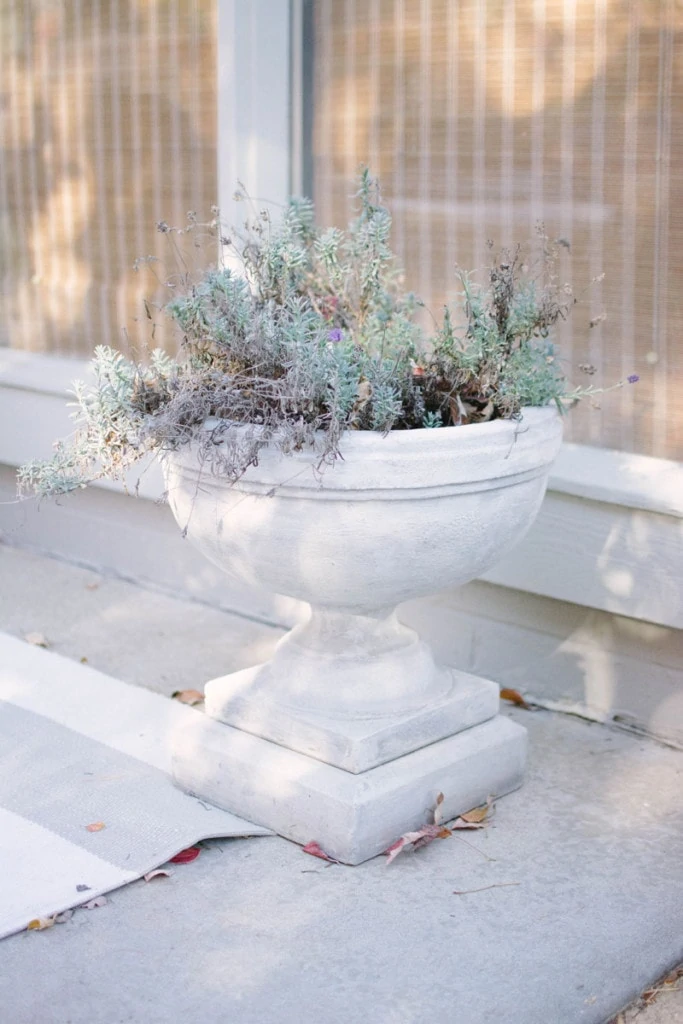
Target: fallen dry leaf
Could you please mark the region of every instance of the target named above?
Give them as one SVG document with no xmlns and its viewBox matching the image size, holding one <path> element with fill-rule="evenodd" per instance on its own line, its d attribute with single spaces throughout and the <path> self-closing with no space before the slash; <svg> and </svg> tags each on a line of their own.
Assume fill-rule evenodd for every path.
<svg viewBox="0 0 683 1024">
<path fill-rule="evenodd" d="M 145 882 L 149 882 L 155 878 L 164 877 L 170 877 L 172 873 L 166 870 L 162 869 L 157 869 L 147 873 L 143 877 Z"/>
<path fill-rule="evenodd" d="M 303 852 L 315 857 L 317 857 L 331 863 L 340 863 L 330 856 L 320 847 L 318 843 L 314 841 L 311 841 L 303 846 Z"/>
<path fill-rule="evenodd" d="M 55 923 L 55 917 L 40 917 L 30 921 L 27 926 L 27 930 L 44 930 L 52 927 Z"/>
<path fill-rule="evenodd" d="M 89 891 L 91 888 L 90 886 L 83 884 L 78 884 L 76 887 L 76 891 L 79 892 Z"/>
<path fill-rule="evenodd" d="M 106 897 L 102 895 L 97 897 L 82 905 L 82 909 L 86 909 L 90 910 L 99 908 L 103 906 L 107 905 L 108 901 Z"/>
<path fill-rule="evenodd" d="M 391 863 L 402 851 L 408 847 L 417 849 L 428 844 L 438 838 L 445 838 L 451 835 L 451 830 L 438 824 L 428 824 L 416 831 L 409 832 L 403 835 L 385 851 L 387 858 L 387 865 Z"/>
<path fill-rule="evenodd" d="M 417 849 L 430 843 L 435 839 L 452 836 L 455 831 L 480 829 L 488 826 L 487 818 L 494 804 L 494 799 L 490 795 L 485 805 L 466 812 L 446 824 L 441 824 L 441 817 L 443 812 L 444 794 L 440 792 L 437 796 L 433 813 L 434 823 L 422 826 L 419 830 L 408 832 L 403 835 L 385 851 L 388 866 L 405 848 Z"/>
<path fill-rule="evenodd" d="M 95 822 L 89 824 L 85 826 L 86 830 L 92 833 L 101 831 L 106 828 L 105 823 L 101 822 Z"/>
<path fill-rule="evenodd" d="M 502 688 L 500 692 L 500 698 L 530 711 L 531 706 L 518 691 L 508 688 Z"/>
<path fill-rule="evenodd" d="M 46 648 L 50 646 L 49 642 L 42 633 L 36 632 L 29 632 L 22 637 L 26 642 L 35 646 Z"/>
<path fill-rule="evenodd" d="M 481 807 L 465 813 L 459 817 L 453 825 L 453 827 L 458 827 L 458 821 L 469 825 L 479 825 L 484 822 L 488 809 L 484 807 Z"/>
<path fill-rule="evenodd" d="M 487 825 L 487 821 L 479 822 L 474 821 L 470 823 L 461 817 L 447 823 L 447 828 L 452 831 L 471 830 L 476 830 L 485 828 Z"/>
<path fill-rule="evenodd" d="M 639 1003 L 640 1008 L 638 1012 L 642 1012 L 643 1009 L 653 1004 L 661 993 L 681 992 L 683 989 L 679 984 L 683 978 L 683 965 L 679 967 L 643 992 L 642 992 Z M 622 1022 L 617 1018 L 609 1024 L 624 1024 L 622 1017 Z"/>
<path fill-rule="evenodd" d="M 82 664 L 86 664 L 88 661 L 87 657 L 83 656 L 80 659 L 80 663 Z"/>
<path fill-rule="evenodd" d="M 469 824 L 479 824 L 485 821 L 493 807 L 493 797 L 489 796 L 485 804 L 479 807 L 473 809 L 460 815 L 459 819 Z"/>
<path fill-rule="evenodd" d="M 449 400 L 449 409 L 453 425 L 463 425 L 469 422 L 468 410 L 471 408 L 463 402 L 459 395 L 456 395 Z"/>
<path fill-rule="evenodd" d="M 70 909 L 64 911 L 57 915 L 54 920 L 56 924 L 61 924 L 65 923 L 70 920 L 73 915 L 74 911 Z"/>
<path fill-rule="evenodd" d="M 177 700 L 181 703 L 193 706 L 204 702 L 204 695 L 196 690 L 190 689 L 188 690 L 176 691 L 172 693 L 172 698 Z"/>
<path fill-rule="evenodd" d="M 170 863 L 179 864 L 185 864 L 191 862 L 199 856 L 200 852 L 200 848 L 195 846 L 181 851 L 170 859 Z"/>
</svg>

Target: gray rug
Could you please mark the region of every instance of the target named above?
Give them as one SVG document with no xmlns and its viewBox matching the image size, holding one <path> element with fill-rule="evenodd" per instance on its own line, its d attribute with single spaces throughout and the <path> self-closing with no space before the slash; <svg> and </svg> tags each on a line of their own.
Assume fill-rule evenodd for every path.
<svg viewBox="0 0 683 1024">
<path fill-rule="evenodd" d="M 49 918 L 140 877 L 199 840 L 207 838 L 269 834 L 267 830 L 190 797 L 174 787 L 170 778 L 169 737 L 198 711 L 161 696 L 121 682 L 88 667 L 0 633 L 0 938 L 24 928 L 34 919 Z"/>
</svg>

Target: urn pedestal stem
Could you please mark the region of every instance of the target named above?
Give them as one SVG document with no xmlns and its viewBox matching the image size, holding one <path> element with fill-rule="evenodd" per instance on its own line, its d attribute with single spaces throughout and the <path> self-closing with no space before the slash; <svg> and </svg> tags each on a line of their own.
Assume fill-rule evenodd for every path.
<svg viewBox="0 0 683 1024">
<path fill-rule="evenodd" d="M 499 688 L 492 682 L 437 665 L 430 649 L 412 630 L 400 623 L 394 611 L 360 615 L 338 610 L 318 609 L 280 641 L 270 662 L 210 681 L 205 688 L 205 711 L 214 719 L 355 774 L 360 773 L 492 718 L 499 709 Z"/>
</svg>

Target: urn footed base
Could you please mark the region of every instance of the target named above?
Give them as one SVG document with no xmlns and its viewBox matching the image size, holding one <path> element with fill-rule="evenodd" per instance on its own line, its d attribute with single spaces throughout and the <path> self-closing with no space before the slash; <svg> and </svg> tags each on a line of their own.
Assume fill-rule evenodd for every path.
<svg viewBox="0 0 683 1024">
<path fill-rule="evenodd" d="M 526 729 L 499 715 L 480 724 L 362 772 L 353 773 L 233 727 L 199 713 L 193 723 L 174 738 L 172 761 L 175 782 L 188 792 L 302 844 L 315 840 L 334 859 L 354 866 L 383 852 L 402 834 L 429 822 L 439 793 L 444 793 L 442 820 L 448 820 L 484 802 L 488 796 L 501 796 L 522 785 L 527 747 Z"/>
<path fill-rule="evenodd" d="M 436 664 L 430 648 L 414 632 L 399 621 L 395 611 L 384 609 L 375 613 L 357 614 L 326 608 L 311 608 L 308 619 L 281 638 L 270 661 L 211 681 L 206 686 L 205 713 L 221 722 L 347 771 L 358 774 L 495 717 L 499 708 L 499 688 L 494 682 Z"/>
<path fill-rule="evenodd" d="M 397 711 L 389 701 L 371 711 L 361 706 L 345 709 L 345 715 L 318 700 L 318 705 L 292 707 L 282 697 L 273 663 L 267 663 L 210 681 L 205 688 L 205 708 L 207 715 L 221 722 L 349 772 L 357 774 L 494 718 L 499 708 L 499 687 L 495 683 L 457 670 L 432 667 L 434 675 L 439 680 L 438 695 Z M 321 673 L 317 689 L 323 692 L 330 681 Z"/>
</svg>

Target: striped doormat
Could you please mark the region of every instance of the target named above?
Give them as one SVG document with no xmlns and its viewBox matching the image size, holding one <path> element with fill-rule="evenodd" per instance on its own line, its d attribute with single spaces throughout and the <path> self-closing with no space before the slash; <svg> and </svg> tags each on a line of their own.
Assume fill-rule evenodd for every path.
<svg viewBox="0 0 683 1024">
<path fill-rule="evenodd" d="M 32 919 L 50 917 L 140 877 L 199 840 L 217 837 L 267 835 L 269 831 L 188 796 L 173 786 L 170 776 L 170 735 L 199 712 L 157 694 L 124 683 L 51 652 L 0 633 L 0 938 L 25 928 Z"/>
</svg>

